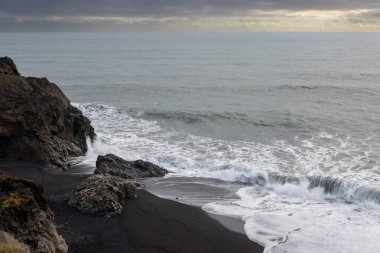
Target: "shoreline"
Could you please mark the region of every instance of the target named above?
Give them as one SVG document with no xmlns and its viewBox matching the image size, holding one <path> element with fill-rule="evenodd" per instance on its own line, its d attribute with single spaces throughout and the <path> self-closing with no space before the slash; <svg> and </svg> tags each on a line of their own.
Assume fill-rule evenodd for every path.
<svg viewBox="0 0 380 253">
<path fill-rule="evenodd" d="M 249 239 L 245 234 L 241 233 L 237 224 L 237 219 L 223 216 L 218 218 L 197 207 L 158 197 L 143 189 L 138 190 L 136 199 L 128 201 L 122 214 L 111 218 L 106 218 L 82 213 L 64 203 L 64 196 L 89 175 L 73 174 L 53 174 L 43 171 L 39 165 L 23 162 L 17 163 L 0 163 L 0 169 L 10 175 L 32 180 L 43 185 L 48 205 L 55 215 L 55 221 L 58 231 L 65 239 L 69 246 L 69 252 L 79 252 L 83 253 L 92 252 L 134 252 L 139 253 L 152 252 L 213 252 L 217 253 L 238 252 L 263 253 L 263 247 Z M 234 224 L 235 228 L 231 230 L 227 223 Z"/>
<path fill-rule="evenodd" d="M 239 188 L 245 185 L 235 185 L 232 183 L 228 183 L 230 187 L 220 187 L 219 183 L 224 181 L 214 179 L 197 177 L 175 176 L 170 176 L 162 178 L 148 178 L 138 179 L 138 182 L 145 185 L 145 190 L 161 198 L 166 199 L 187 205 L 196 207 L 202 209 L 208 216 L 217 221 L 230 230 L 246 235 L 244 228 L 245 223 L 238 217 L 225 216 L 205 211 L 203 208 L 204 204 L 216 201 L 234 201 L 240 199 L 234 192 Z"/>
</svg>

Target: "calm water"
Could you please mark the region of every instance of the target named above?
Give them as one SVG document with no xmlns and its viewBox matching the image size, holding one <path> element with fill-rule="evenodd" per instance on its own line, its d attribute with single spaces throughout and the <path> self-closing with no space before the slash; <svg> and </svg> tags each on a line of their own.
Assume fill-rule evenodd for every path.
<svg viewBox="0 0 380 253">
<path fill-rule="evenodd" d="M 243 186 L 232 187 L 239 198 L 208 202 L 202 207 L 208 211 L 242 218 L 245 222 L 245 231 L 250 238 L 265 245 L 268 252 L 374 252 L 380 252 L 380 207 L 380 34 L 374 33 L 99 33 L 2 33 L 0 37 L 0 55 L 8 55 L 14 59 L 21 73 L 32 76 L 45 76 L 59 85 L 68 96 L 93 122 L 99 138 L 82 162 L 93 164 L 97 154 L 113 152 L 127 159 L 143 158 L 167 167 L 179 176 L 211 178 L 201 184 L 212 184 L 212 179 L 248 183 Z M 226 182 L 224 187 L 231 190 L 231 184 Z"/>
</svg>

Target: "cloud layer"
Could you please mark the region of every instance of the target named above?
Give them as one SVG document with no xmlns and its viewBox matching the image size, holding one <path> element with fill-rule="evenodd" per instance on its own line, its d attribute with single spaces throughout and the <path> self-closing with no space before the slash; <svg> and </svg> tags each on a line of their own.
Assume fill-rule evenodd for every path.
<svg viewBox="0 0 380 253">
<path fill-rule="evenodd" d="M 365 31 L 380 31 L 380 1 L 375 0 L 255 0 L 135 0 L 0 0 L 0 31 L 98 31 L 181 30 L 219 30 L 286 31 L 320 30 Z"/>
</svg>

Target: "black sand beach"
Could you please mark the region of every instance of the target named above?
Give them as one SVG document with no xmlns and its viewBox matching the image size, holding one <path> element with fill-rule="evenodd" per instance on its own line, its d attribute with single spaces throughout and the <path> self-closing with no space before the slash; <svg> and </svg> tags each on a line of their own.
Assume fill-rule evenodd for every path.
<svg viewBox="0 0 380 253">
<path fill-rule="evenodd" d="M 86 175 L 76 175 L 68 174 L 58 175 L 46 173 L 36 165 L 25 163 L 14 163 L 10 164 L 1 164 L 0 169 L 11 175 L 31 179 L 39 183 L 44 187 L 49 206 L 55 214 L 55 220 L 59 233 L 62 234 L 69 246 L 69 252 L 93 253 L 100 252 L 181 252 L 216 252 L 220 253 L 229 252 L 245 252 L 256 253 L 263 252 L 263 247 L 249 240 L 246 235 L 232 231 L 225 227 L 199 208 L 160 198 L 144 190 L 138 190 L 136 199 L 127 202 L 124 211 L 121 215 L 110 218 L 89 215 L 80 212 L 64 203 L 64 196 L 86 177 Z"/>
</svg>

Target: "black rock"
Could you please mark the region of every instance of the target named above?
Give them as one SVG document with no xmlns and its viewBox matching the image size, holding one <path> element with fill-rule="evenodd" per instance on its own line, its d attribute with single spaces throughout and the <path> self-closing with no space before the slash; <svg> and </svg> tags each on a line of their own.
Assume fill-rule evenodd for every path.
<svg viewBox="0 0 380 253">
<path fill-rule="evenodd" d="M 141 160 L 131 161 L 127 161 L 115 155 L 111 154 L 104 155 L 106 156 L 99 155 L 96 162 L 96 166 L 97 168 L 94 173 L 97 174 L 108 174 L 119 177 L 127 179 L 141 178 L 150 177 L 162 177 L 169 172 L 165 169 L 152 163 Z"/>
<path fill-rule="evenodd" d="M 84 155 L 87 150 L 86 138 L 93 140 L 95 137 L 94 130 L 88 119 L 84 116 L 80 110 L 71 105 L 69 100 L 59 88 L 58 86 L 44 78 L 24 77 L 19 75 L 16 67 L 10 58 L 5 57 L 0 59 L 0 161 L 18 161 L 20 160 L 37 161 L 49 168 L 67 170 L 70 157 Z"/>
<path fill-rule="evenodd" d="M 1 172 L 0 173 L 0 230 L 11 234 L 14 238 L 28 246 L 32 252 L 57 253 L 67 253 L 68 247 L 64 239 L 59 235 L 53 222 L 54 216 L 48 207 L 46 201 L 43 196 L 43 190 L 41 186 L 31 181 L 18 178 L 10 177 Z"/>
<path fill-rule="evenodd" d="M 124 202 L 128 199 L 132 199 L 134 198 L 136 186 L 134 182 L 110 175 L 95 175 L 87 178 L 74 189 L 67 198 L 68 204 L 75 207 L 82 212 L 98 215 L 106 216 L 108 217 L 122 212 Z"/>
<path fill-rule="evenodd" d="M 18 71 L 16 66 L 11 58 L 7 57 L 0 57 L 0 73 L 3 74 L 15 75 L 20 76 L 19 72 Z"/>
</svg>

